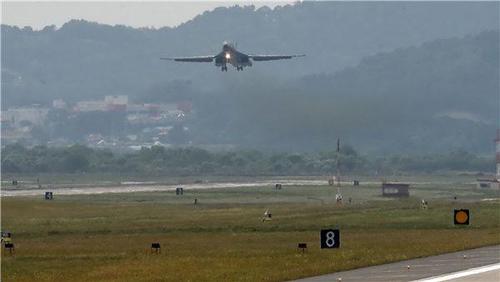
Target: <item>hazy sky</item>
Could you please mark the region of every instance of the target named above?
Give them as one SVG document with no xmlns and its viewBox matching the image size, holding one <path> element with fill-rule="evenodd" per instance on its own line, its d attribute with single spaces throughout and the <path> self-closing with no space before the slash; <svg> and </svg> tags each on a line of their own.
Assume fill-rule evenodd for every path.
<svg viewBox="0 0 500 282">
<path fill-rule="evenodd" d="M 83 19 L 112 25 L 117 24 L 121 24 L 136 27 L 152 27 L 175 26 L 180 24 L 207 10 L 211 10 L 219 6 L 248 5 L 252 4 L 258 7 L 265 5 L 272 7 L 289 3 L 293 3 L 295 1 L 240 1 L 201 1 L 137 2 L 102 1 L 70 2 L 66 1 L 55 2 L 51 1 L 35 2 L 2 1 L 2 24 L 16 25 L 21 27 L 30 26 L 36 29 L 41 29 L 48 25 L 55 25 L 59 27 L 63 24 L 71 19 Z"/>
</svg>

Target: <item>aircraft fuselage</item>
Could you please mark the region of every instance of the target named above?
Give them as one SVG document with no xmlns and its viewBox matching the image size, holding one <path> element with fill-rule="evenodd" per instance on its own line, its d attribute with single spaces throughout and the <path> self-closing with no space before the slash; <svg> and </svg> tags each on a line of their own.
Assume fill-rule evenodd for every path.
<svg viewBox="0 0 500 282">
<path fill-rule="evenodd" d="M 222 51 L 215 59 L 215 65 L 221 68 L 222 71 L 227 71 L 227 65 L 229 64 L 235 67 L 239 71 L 246 67 L 253 66 L 249 56 L 237 51 L 234 47 L 227 43 L 223 45 Z"/>
</svg>

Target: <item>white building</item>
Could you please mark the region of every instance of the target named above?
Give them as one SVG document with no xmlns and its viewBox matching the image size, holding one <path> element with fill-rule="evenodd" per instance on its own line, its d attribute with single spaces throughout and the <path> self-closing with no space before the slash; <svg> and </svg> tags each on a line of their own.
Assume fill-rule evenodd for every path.
<svg viewBox="0 0 500 282">
<path fill-rule="evenodd" d="M 55 99 L 57 100 L 53 100 L 52 105 L 53 108 L 58 109 L 65 109 L 67 105 L 65 101 L 61 99 Z"/>
<path fill-rule="evenodd" d="M 106 105 L 105 102 L 101 100 L 102 101 L 83 101 L 77 102 L 74 108 L 73 107 L 74 111 L 81 112 L 103 111 L 107 110 L 106 109 Z"/>
<path fill-rule="evenodd" d="M 104 100 L 83 101 L 77 102 L 74 108 L 73 107 L 74 111 L 81 112 L 104 111 L 124 111 L 127 109 L 128 101 L 128 96 L 124 95 L 118 96 L 105 96 Z"/>
<path fill-rule="evenodd" d="M 46 122 L 47 116 L 49 110 L 48 108 L 34 107 L 22 107 L 18 108 L 12 108 L 1 112 L 2 117 L 0 118 L 4 121 L 10 121 L 15 126 L 19 127 L 22 122 L 28 122 L 34 125 L 41 125 Z"/>
</svg>

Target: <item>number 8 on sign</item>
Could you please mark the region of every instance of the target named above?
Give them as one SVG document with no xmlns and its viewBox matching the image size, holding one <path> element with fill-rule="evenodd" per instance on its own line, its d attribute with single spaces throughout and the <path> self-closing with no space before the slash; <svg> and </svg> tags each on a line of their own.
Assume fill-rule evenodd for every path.
<svg viewBox="0 0 500 282">
<path fill-rule="evenodd" d="M 326 245 L 331 248 L 332 247 L 335 245 L 335 233 L 332 231 L 330 231 L 326 233 Z"/>
<path fill-rule="evenodd" d="M 340 233 L 338 229 L 324 229 L 326 230 L 321 230 L 320 235 L 320 242 L 321 248 L 339 248 L 340 246 Z"/>
</svg>

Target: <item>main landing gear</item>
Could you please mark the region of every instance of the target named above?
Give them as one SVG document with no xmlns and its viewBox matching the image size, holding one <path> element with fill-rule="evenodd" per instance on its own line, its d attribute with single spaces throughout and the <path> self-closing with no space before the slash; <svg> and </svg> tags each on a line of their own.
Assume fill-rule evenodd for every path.
<svg viewBox="0 0 500 282">
<path fill-rule="evenodd" d="M 237 71 L 243 71 L 243 66 L 237 66 Z"/>
</svg>

